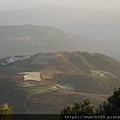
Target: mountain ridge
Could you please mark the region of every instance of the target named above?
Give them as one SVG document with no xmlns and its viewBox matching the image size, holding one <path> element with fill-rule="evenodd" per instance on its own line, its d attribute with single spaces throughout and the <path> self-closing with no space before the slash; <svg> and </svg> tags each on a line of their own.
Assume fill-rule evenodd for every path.
<svg viewBox="0 0 120 120">
<path fill-rule="evenodd" d="M 119 59 L 119 55 L 116 55 L 119 53 L 117 49 L 119 47 L 119 44 L 117 45 L 118 47 L 114 47 L 115 45 L 115 44 L 108 42 L 110 43 L 103 41 L 97 41 L 90 39 L 86 38 L 85 36 L 71 33 L 67 34 L 63 31 L 58 28 L 56 28 L 49 26 L 40 26 L 29 24 L 27 25 L 13 25 L 9 26 L 5 25 L 4 26 L 0 26 L 0 58 L 8 56 L 21 55 L 29 54 L 29 55 L 33 54 L 32 55 L 38 52 L 50 52 L 69 51 L 84 51 L 100 53 L 105 54 L 112 57 Z"/>
</svg>

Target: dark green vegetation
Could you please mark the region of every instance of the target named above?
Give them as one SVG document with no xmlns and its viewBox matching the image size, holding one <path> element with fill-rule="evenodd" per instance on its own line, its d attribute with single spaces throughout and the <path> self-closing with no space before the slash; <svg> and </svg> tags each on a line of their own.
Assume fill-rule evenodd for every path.
<svg viewBox="0 0 120 120">
<path fill-rule="evenodd" d="M 13 114 L 12 107 L 10 106 L 6 103 L 2 104 L 4 105 L 0 105 L 0 120 L 11 120 L 11 114 Z"/>
<path fill-rule="evenodd" d="M 113 89 L 120 86 L 120 62 L 110 57 L 100 54 L 96 53 L 80 52 L 58 52 L 56 53 L 39 53 L 26 60 L 20 61 L 18 61 L 9 65 L 9 64 L 5 65 L 1 65 L 0 74 L 0 78 L 10 78 L 15 81 L 17 81 L 17 85 L 20 86 L 16 89 L 20 92 L 21 90 L 21 96 L 26 90 L 29 94 L 29 105 L 27 106 L 28 112 L 26 113 L 37 113 L 41 114 L 46 113 L 59 113 L 62 107 L 69 103 L 69 102 L 73 102 L 75 100 L 81 100 L 86 97 L 88 97 L 92 100 L 94 105 L 97 106 L 102 103 L 102 101 L 106 100 L 108 96 L 112 93 Z M 9 99 L 10 98 L 6 96 L 3 100 L 2 104 L 6 102 L 10 104 L 12 107 L 13 98 L 11 102 L 5 100 Z M 15 99 L 15 103 L 19 105 L 19 99 Z M 41 81 L 36 80 L 40 74 L 40 77 Z M 24 74 L 29 74 L 26 78 Z M 20 97 L 21 101 L 21 103 L 23 98 L 25 97 Z M 15 95 L 14 97 L 20 98 Z M 35 76 L 36 74 L 35 73 L 37 72 L 37 76 Z M 10 90 L 8 93 L 11 94 Z M 14 108 L 13 106 L 13 110 L 14 112 Z"/>
<path fill-rule="evenodd" d="M 10 107 L 7 103 L 2 104 L 4 105 L 0 105 L 0 114 L 6 114 L 4 115 L 8 114 L 12 114 L 13 113 L 12 109 L 11 105 Z"/>
<path fill-rule="evenodd" d="M 108 96 L 108 99 L 106 103 L 105 101 L 101 107 L 101 112 L 105 114 L 120 114 L 120 87 L 119 89 L 115 88 L 114 91 L 113 96 L 112 94 L 109 98 Z"/>
<path fill-rule="evenodd" d="M 61 54 L 63 54 L 64 58 L 67 62 L 65 63 L 68 64 L 68 62 L 70 66 L 74 66 L 68 71 L 72 73 L 72 74 L 66 73 L 64 73 L 64 72 L 54 76 L 53 79 L 56 82 L 60 84 L 70 84 L 74 86 L 74 90 L 78 92 L 96 93 L 105 94 L 111 94 L 112 91 L 114 87 L 119 87 L 120 83 L 120 77 L 119 79 L 120 73 L 120 62 L 114 59 L 101 54 L 92 54 L 85 52 L 77 52 L 69 53 L 65 52 Z M 57 65 L 56 66 L 55 62 L 59 62 L 55 60 L 53 64 L 55 64 L 56 68 L 59 65 L 62 67 L 66 66 L 61 64 L 64 62 L 62 62 Z M 72 70 L 73 69 L 77 71 L 73 73 L 72 72 Z M 71 67 L 66 67 L 66 69 L 69 69 Z M 65 71 L 65 69 L 62 70 Z M 79 70 L 79 74 L 78 72 Z M 77 72 L 77 76 L 76 74 Z"/>
<path fill-rule="evenodd" d="M 91 100 L 87 98 L 86 98 L 82 100 L 80 104 L 79 103 L 75 101 L 73 104 L 69 104 L 66 106 L 65 106 L 61 112 L 62 115 L 68 115 L 81 114 L 85 114 L 90 115 L 91 114 L 95 114 L 96 111 L 95 110 L 92 103 L 92 100 Z"/>
<path fill-rule="evenodd" d="M 116 114 L 120 114 L 120 97 L 119 99 L 120 93 L 120 88 L 118 89 L 114 89 L 114 91 L 113 95 L 109 96 L 111 97 L 108 97 L 107 101 L 104 101 L 99 107 L 95 108 L 92 102 L 92 100 L 87 98 L 83 99 L 80 103 L 75 101 L 73 104 L 70 104 L 70 103 L 66 106 L 65 106 L 61 112 L 62 117 L 64 117 L 64 115 L 68 115 L 81 114 L 85 114 L 89 115 L 94 114 L 109 114 L 113 115 Z"/>
<path fill-rule="evenodd" d="M 0 94 L 1 98 L 0 100 L 0 104 L 9 103 L 12 108 L 15 114 L 16 113 L 25 113 L 27 111 L 27 107 L 29 99 L 29 95 L 28 92 L 25 91 L 18 86 L 17 82 L 7 79 L 0 79 Z"/>
<path fill-rule="evenodd" d="M 74 91 L 78 92 L 89 93 L 106 94 L 111 94 L 111 93 L 115 86 L 119 87 L 120 83 L 120 79 L 103 77 L 98 75 L 87 74 L 87 75 L 85 74 L 81 74 L 83 75 L 68 75 L 67 77 L 56 75 L 55 79 L 56 78 L 58 78 L 54 80 L 56 80 L 56 83 L 58 83 L 62 85 L 67 84 L 69 84 L 73 86 L 74 90 Z"/>
</svg>

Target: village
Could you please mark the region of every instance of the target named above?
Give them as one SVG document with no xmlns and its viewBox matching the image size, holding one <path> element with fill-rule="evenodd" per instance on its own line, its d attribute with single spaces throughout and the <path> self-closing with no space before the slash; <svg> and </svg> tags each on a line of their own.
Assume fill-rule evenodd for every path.
<svg viewBox="0 0 120 120">
<path fill-rule="evenodd" d="M 1 65 L 3 65 L 3 66 L 7 64 L 13 63 L 19 61 L 26 60 L 24 59 L 28 59 L 32 56 L 27 55 L 29 56 L 23 55 L 25 56 L 13 56 L 9 57 L 3 61 L 2 60 Z"/>
</svg>

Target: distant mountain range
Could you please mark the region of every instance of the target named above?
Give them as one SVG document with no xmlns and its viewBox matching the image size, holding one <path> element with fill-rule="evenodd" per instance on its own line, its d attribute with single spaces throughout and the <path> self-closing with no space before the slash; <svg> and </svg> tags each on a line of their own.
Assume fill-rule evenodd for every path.
<svg viewBox="0 0 120 120">
<path fill-rule="evenodd" d="M 82 46 L 80 41 L 71 39 L 70 37 L 61 30 L 59 29 L 47 26 L 43 26 L 25 25 L 18 25 L 14 26 L 1 26 L 0 29 L 0 57 L 4 57 L 17 55 L 34 54 L 38 52 L 48 52 L 65 51 L 83 50 L 87 50 L 87 45 L 86 47 Z M 91 48 L 90 49 L 91 51 Z"/>
<path fill-rule="evenodd" d="M 59 29 L 53 27 L 47 26 L 37 26 L 29 24 L 30 25 L 22 25 L 4 26 L 0 26 L 0 58 L 9 56 L 20 55 L 28 55 L 34 54 L 38 52 L 49 52 L 68 51 L 87 51 L 96 53 L 97 52 L 106 54 L 119 59 L 119 49 L 118 51 L 119 43 L 117 46 L 112 43 L 108 43 L 107 41 L 96 41 L 91 39 L 91 40 L 87 38 L 84 36 L 76 34 L 72 34 L 70 33 L 68 34 Z"/>
<path fill-rule="evenodd" d="M 85 50 L 89 48 L 85 48 L 86 46 L 91 45 L 90 47 L 95 51 L 93 52 L 98 52 L 106 54 L 113 57 L 117 59 L 120 59 L 119 53 L 120 43 L 119 41 L 120 37 L 120 26 L 119 21 L 120 17 L 120 9 L 96 10 L 98 9 L 85 9 L 68 7 L 64 7 L 46 6 L 42 6 L 40 7 L 31 9 L 13 10 L 0 11 L 0 25 L 20 25 L 31 24 L 43 26 L 52 26 L 56 28 L 58 28 L 62 30 L 66 33 L 70 33 L 77 34 L 84 36 L 88 41 L 87 40 L 88 45 L 83 45 Z M 80 41 L 81 37 L 79 39 L 77 35 L 77 39 Z"/>
<path fill-rule="evenodd" d="M 43 25 L 43 26 L 47 25 L 59 28 L 68 33 L 77 33 L 89 37 L 100 40 L 119 40 L 120 36 L 119 34 L 120 30 L 119 27 L 120 27 L 119 23 L 120 15 L 120 9 L 111 9 L 103 10 L 91 9 L 87 9 L 68 7 L 64 7 L 46 6 L 42 6 L 40 7 L 31 9 L 13 10 L 0 11 L 0 25 L 11 25 L 28 24 Z"/>
</svg>

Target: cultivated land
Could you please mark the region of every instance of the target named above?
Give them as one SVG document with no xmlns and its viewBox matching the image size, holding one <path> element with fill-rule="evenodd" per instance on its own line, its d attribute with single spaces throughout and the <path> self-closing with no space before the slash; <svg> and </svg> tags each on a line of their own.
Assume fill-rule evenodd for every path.
<svg viewBox="0 0 120 120">
<path fill-rule="evenodd" d="M 28 112 L 26 113 L 37 113 L 41 114 L 46 113 L 60 113 L 60 112 L 64 106 L 68 104 L 69 102 L 73 102 L 75 100 L 79 101 L 86 97 L 88 97 L 92 99 L 94 104 L 97 106 L 105 100 L 106 100 L 109 95 L 113 92 L 114 87 L 119 87 L 120 83 L 120 62 L 114 59 L 104 55 L 96 53 L 90 54 L 92 53 L 82 52 L 60 52 L 56 53 L 39 53 L 33 56 L 26 60 L 14 62 L 15 63 L 5 65 L 1 65 L 0 70 L 0 78 L 10 78 L 15 81 L 17 81 L 20 88 L 24 89 L 30 93 L 30 99 L 28 107 Z"/>
<path fill-rule="evenodd" d="M 32 80 L 40 82 L 41 81 L 40 72 L 24 72 L 19 74 L 23 74 L 24 79 L 25 81 L 28 80 Z"/>
</svg>

